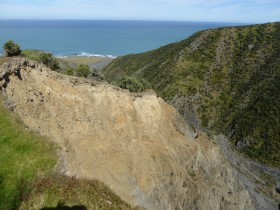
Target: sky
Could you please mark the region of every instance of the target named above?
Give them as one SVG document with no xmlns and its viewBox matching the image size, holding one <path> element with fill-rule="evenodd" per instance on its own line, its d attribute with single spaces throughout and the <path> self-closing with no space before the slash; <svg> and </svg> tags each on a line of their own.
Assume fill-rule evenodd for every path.
<svg viewBox="0 0 280 210">
<path fill-rule="evenodd" d="M 280 21 L 280 0 L 0 0 L 0 19 L 78 19 L 111 20 L 156 20 L 191 21 L 222 22 L 245 23 L 262 23 Z"/>
</svg>

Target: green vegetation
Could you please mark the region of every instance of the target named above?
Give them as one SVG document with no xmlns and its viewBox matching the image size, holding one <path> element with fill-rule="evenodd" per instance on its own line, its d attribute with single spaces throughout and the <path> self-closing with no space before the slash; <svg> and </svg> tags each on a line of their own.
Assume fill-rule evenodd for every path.
<svg viewBox="0 0 280 210">
<path fill-rule="evenodd" d="M 175 77 L 174 73 L 169 70 L 174 67 L 175 63 L 174 63 L 179 57 L 178 53 L 184 49 L 186 45 L 190 44 L 200 33 L 197 33 L 188 39 L 180 42 L 171 44 L 152 51 L 141 54 L 129 55 L 117 58 L 103 70 L 103 72 L 107 80 L 112 81 L 119 81 L 122 77 L 126 76 L 130 76 L 139 78 L 143 78 L 151 84 L 153 84 L 153 88 L 160 91 L 167 85 L 171 84 Z"/>
<path fill-rule="evenodd" d="M 74 76 L 85 77 L 90 77 L 91 75 L 95 77 L 102 78 L 98 70 L 94 69 L 90 69 L 88 65 L 84 64 L 80 64 L 76 67 L 75 68 L 69 65 L 66 61 L 56 58 L 50 53 L 42 51 L 36 50 L 32 50 L 28 49 L 30 50 L 23 50 L 22 52 L 22 56 L 31 60 L 37 61 L 42 63 L 44 64 L 51 69 L 63 74 Z"/>
<path fill-rule="evenodd" d="M 54 57 L 51 53 L 46 52 L 37 50 L 23 50 L 22 55 L 24 57 L 29 58 L 27 59 L 38 61 L 44 64 L 51 69 L 54 70 L 58 71 L 59 69 L 60 68 L 58 59 Z"/>
<path fill-rule="evenodd" d="M 88 180 L 71 178 L 65 176 L 57 173 L 53 173 L 42 177 L 38 179 L 32 183 L 30 194 L 21 205 L 21 209 L 37 210 L 43 207 L 57 207 L 61 202 L 65 206 L 69 207 L 76 206 L 83 206 L 88 209 L 97 210 L 103 209 L 114 210 L 127 210 L 132 209 L 129 205 L 125 203 L 109 189 L 101 183 L 97 181 Z"/>
<path fill-rule="evenodd" d="M 50 53 L 43 52 L 42 54 L 41 52 L 40 58 L 39 58 L 41 62 L 50 68 L 50 69 L 55 70 L 59 69 L 59 63 L 57 59 L 53 57 L 54 56 Z"/>
<path fill-rule="evenodd" d="M 201 121 L 199 127 L 212 132 L 221 132 L 228 136 L 236 146 L 242 140 L 248 140 L 249 145 L 239 148 L 247 155 L 262 162 L 279 167 L 280 157 L 280 85 L 280 23 L 222 28 L 202 31 L 197 33 L 185 40 L 165 46 L 155 50 L 140 54 L 123 56 L 116 59 L 104 69 L 105 80 L 118 82 L 123 76 L 130 76 L 147 80 L 160 96 L 169 101 L 173 100 L 184 99 L 184 103 L 177 108 L 182 115 L 186 116 L 193 115 Z M 199 126 L 190 120 L 191 126 Z"/>
<path fill-rule="evenodd" d="M 147 89 L 149 88 L 149 83 L 148 85 L 147 81 L 142 78 L 138 78 L 126 76 L 119 81 L 118 86 L 122 88 L 127 89 L 131 92 L 142 92 Z"/>
<path fill-rule="evenodd" d="M 0 110 L 0 209 L 6 210 L 11 209 L 17 209 L 20 205 L 21 200 L 28 194 L 29 188 L 29 183 L 33 180 L 37 178 L 37 176 L 53 168 L 56 162 L 56 158 L 53 151 L 54 150 L 53 146 L 34 133 L 27 130 L 21 122 L 18 119 L 2 106 L 2 102 L 1 101 Z"/>
<path fill-rule="evenodd" d="M 79 76 L 88 77 L 90 75 L 90 71 L 89 66 L 84 64 L 80 64 L 76 69 L 75 71 L 78 77 Z"/>
<path fill-rule="evenodd" d="M 65 74 L 71 76 L 73 76 L 75 72 L 75 69 L 72 67 L 69 67 L 65 68 Z"/>
<path fill-rule="evenodd" d="M 6 56 L 10 57 L 15 56 L 17 56 L 21 54 L 21 51 L 20 46 L 13 41 L 11 40 L 7 41 L 4 45 L 3 48 L 5 52 Z"/>
<path fill-rule="evenodd" d="M 38 50 L 29 49 L 21 51 L 19 45 L 18 45 L 12 41 L 8 41 L 4 46 L 5 51 L 8 56 L 12 56 L 21 55 L 21 56 L 31 60 L 37 61 L 44 64 L 51 69 L 63 74 L 74 76 L 84 77 L 86 78 L 92 76 L 102 80 L 104 78 L 103 77 L 97 69 L 90 69 L 89 65 L 84 64 L 80 64 L 76 66 L 76 65 L 73 67 L 71 62 L 68 62 L 64 59 L 60 59 L 55 57 L 50 53 Z M 74 59 L 73 57 L 72 60 Z"/>
<path fill-rule="evenodd" d="M 101 209 L 132 209 L 129 205 L 124 202 L 103 184 L 97 181 L 83 180 L 78 180 L 72 177 L 68 177 L 55 172 L 54 168 L 57 162 L 57 157 L 55 154 L 56 147 L 45 139 L 30 131 L 21 123 L 15 114 L 3 107 L 2 95 L 0 95 L 0 210 L 14 210 L 18 209 L 27 210 L 37 210 L 46 207 L 56 207 L 60 203 L 64 203 L 65 206 L 84 206 L 88 209 L 98 210 Z"/>
<path fill-rule="evenodd" d="M 26 49 L 28 50 L 23 50 L 21 55 L 26 58 L 30 59 L 31 60 L 40 61 L 40 55 L 44 52 L 39 50 Z"/>
<path fill-rule="evenodd" d="M 64 73 L 68 75 L 73 76 L 83 77 L 87 78 L 91 76 L 97 77 L 101 77 L 101 76 L 97 70 L 95 69 L 90 70 L 89 66 L 85 64 L 81 64 L 76 67 L 77 68 L 71 67 L 65 67 L 64 69 Z"/>
</svg>

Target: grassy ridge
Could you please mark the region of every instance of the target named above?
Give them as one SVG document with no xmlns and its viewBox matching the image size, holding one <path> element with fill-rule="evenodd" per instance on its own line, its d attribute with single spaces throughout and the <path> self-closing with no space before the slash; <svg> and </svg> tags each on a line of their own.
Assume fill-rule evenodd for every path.
<svg viewBox="0 0 280 210">
<path fill-rule="evenodd" d="M 280 118 L 280 89 L 279 85 L 280 65 L 280 23 L 271 23 L 258 25 L 222 28 L 202 31 L 185 40 L 165 46 L 155 50 L 140 54 L 124 56 L 116 59 L 104 69 L 105 78 L 109 81 L 118 81 L 124 76 L 130 76 L 147 80 L 160 96 L 167 100 L 178 98 L 187 98 L 181 107 L 177 107 L 181 114 L 185 115 L 187 107 L 193 107 L 202 127 L 212 131 L 221 132 L 229 136 L 234 144 L 251 157 L 272 165 L 279 167 L 280 157 Z"/>
</svg>

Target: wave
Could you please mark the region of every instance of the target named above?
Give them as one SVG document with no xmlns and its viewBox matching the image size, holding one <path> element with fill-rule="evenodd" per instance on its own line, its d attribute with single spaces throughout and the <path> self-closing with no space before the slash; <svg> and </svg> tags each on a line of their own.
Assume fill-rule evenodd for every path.
<svg viewBox="0 0 280 210">
<path fill-rule="evenodd" d="M 97 57 L 112 58 L 117 58 L 117 56 L 110 55 L 96 54 L 89 53 L 85 52 L 80 52 L 82 53 L 76 54 L 60 56 L 62 55 L 55 56 L 61 58 L 76 57 Z"/>
</svg>

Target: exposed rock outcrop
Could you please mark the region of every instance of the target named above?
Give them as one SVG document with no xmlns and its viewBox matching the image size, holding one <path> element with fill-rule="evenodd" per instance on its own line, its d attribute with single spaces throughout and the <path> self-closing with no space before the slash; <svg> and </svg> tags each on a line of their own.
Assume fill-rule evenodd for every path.
<svg viewBox="0 0 280 210">
<path fill-rule="evenodd" d="M 231 167 L 225 160 L 218 147 L 201 134 L 197 139 L 192 138 L 192 133 L 175 109 L 151 92 L 135 95 L 106 83 L 61 75 L 48 69 L 43 65 L 22 59 L 14 59 L 13 61 L 2 65 L 0 69 L 0 87 L 3 93 L 17 105 L 13 109 L 27 125 L 58 144 L 62 147 L 61 155 L 62 159 L 61 168 L 66 174 L 84 178 L 97 179 L 105 183 L 123 199 L 133 205 L 143 207 L 147 209 L 225 209 L 229 210 L 244 209 L 255 209 L 248 192 L 241 187 Z"/>
</svg>

